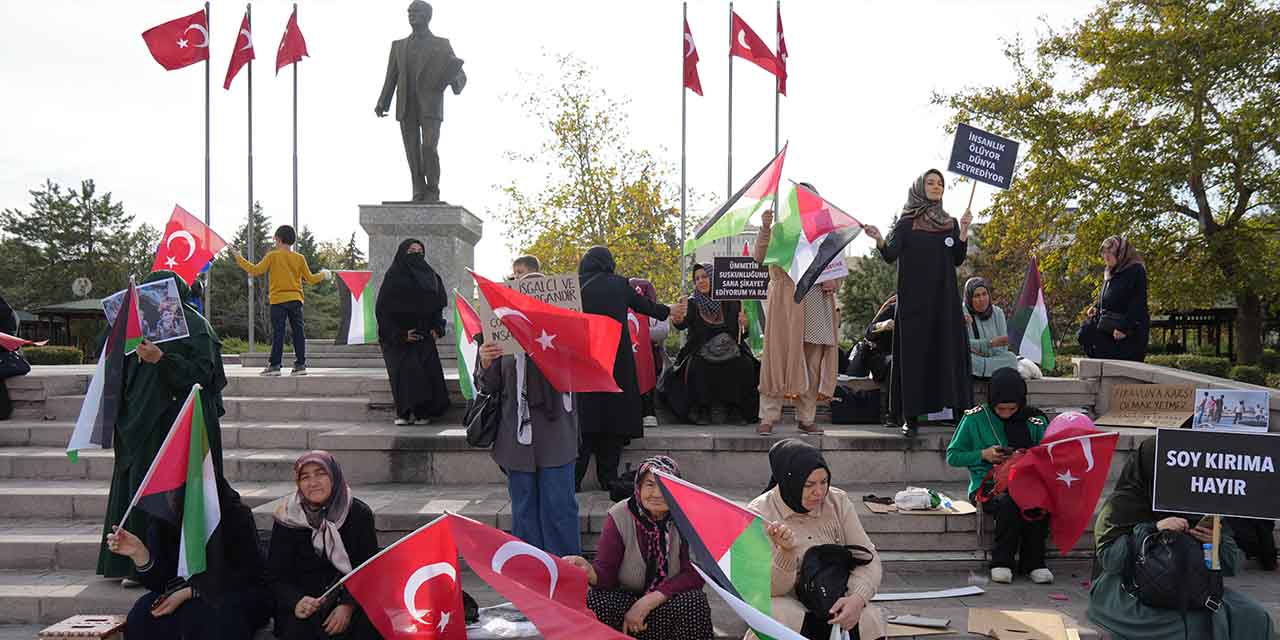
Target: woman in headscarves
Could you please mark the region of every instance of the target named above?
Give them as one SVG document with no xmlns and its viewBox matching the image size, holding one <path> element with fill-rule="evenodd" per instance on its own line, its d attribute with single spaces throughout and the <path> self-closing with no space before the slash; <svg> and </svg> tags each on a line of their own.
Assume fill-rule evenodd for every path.
<svg viewBox="0 0 1280 640">
<path fill-rule="evenodd" d="M 870 640 L 885 637 L 887 630 L 879 609 L 870 603 L 879 588 L 882 576 L 882 564 L 873 544 L 861 524 L 854 504 L 846 492 L 833 486 L 830 469 L 818 448 L 800 439 L 788 438 L 773 445 L 769 452 L 769 463 L 772 476 L 768 490 L 748 504 L 748 509 L 760 515 L 768 524 L 765 531 L 772 543 L 771 613 L 774 618 L 791 629 L 799 631 L 804 624 L 807 611 L 795 594 L 797 573 L 806 552 L 812 547 L 825 544 L 862 546 L 872 553 L 870 562 L 853 568 L 850 573 L 845 594 L 838 600 L 827 622 L 850 630 L 856 628 L 861 640 Z M 747 632 L 747 640 L 755 639 L 754 633 Z"/>
<path fill-rule="evenodd" d="M 1230 588 L 1224 591 L 1221 608 L 1214 613 L 1207 610 L 1182 611 L 1148 607 L 1127 591 L 1124 583 L 1126 570 L 1136 561 L 1130 551 L 1130 542 L 1139 549 L 1147 537 L 1159 531 L 1189 534 L 1201 544 L 1212 542 L 1212 528 L 1199 526 L 1200 515 L 1164 513 L 1152 511 L 1156 450 L 1154 437 L 1143 441 L 1129 457 L 1111 495 L 1096 518 L 1094 528 L 1095 549 L 1094 572 L 1087 613 L 1089 620 L 1101 626 L 1120 640 L 1153 640 L 1214 638 L 1218 640 L 1265 640 L 1273 637 L 1273 623 L 1266 609 L 1252 598 Z M 1224 523 L 1220 532 L 1219 558 L 1223 576 L 1234 576 L 1242 566 L 1243 558 L 1229 527 Z"/>
<path fill-rule="evenodd" d="M 637 470 L 632 496 L 612 506 L 605 520 L 593 564 L 578 556 L 564 558 L 587 572 L 590 588 L 586 603 L 602 623 L 643 640 L 711 640 L 714 636 L 708 599 L 702 589 L 704 581 L 692 567 L 688 548 L 671 519 L 670 512 L 653 471 L 657 470 L 679 477 L 679 468 L 672 458 L 660 455 L 646 459 Z"/>
<path fill-rule="evenodd" d="M 611 482 L 616 481 L 622 449 L 630 439 L 643 437 L 641 406 L 627 315 L 628 309 L 662 321 L 669 317 L 670 309 L 665 305 L 655 303 L 635 291 L 626 278 L 615 274 L 616 264 L 610 250 L 601 246 L 590 248 L 579 264 L 582 307 L 584 312 L 607 316 L 622 325 L 613 372 L 615 382 L 623 390 L 619 393 L 583 393 L 578 395 L 579 423 L 581 442 L 576 468 L 577 488 L 581 489 L 591 457 L 596 457 L 596 476 L 601 488 L 607 492 Z"/>
<path fill-rule="evenodd" d="M 422 241 L 407 238 L 401 243 L 380 287 L 376 302 L 376 315 L 380 345 L 390 381 L 396 412 L 395 425 L 425 424 L 444 413 L 451 406 L 436 342 L 446 332 L 443 311 L 448 307 L 448 298 L 441 278 L 426 261 Z"/>
<path fill-rule="evenodd" d="M 1042 412 L 1027 405 L 1027 384 L 1016 369 L 1006 367 L 995 371 L 990 380 L 986 402 L 967 411 L 959 424 L 946 452 L 947 464 L 968 469 L 970 476 L 968 491 L 971 502 L 991 491 L 994 481 L 989 475 L 994 466 L 1002 464 L 1017 451 L 1030 449 L 1040 443 L 1049 423 Z M 995 533 L 990 572 L 992 582 L 1011 583 L 1015 572 L 1029 576 L 1037 585 L 1053 582 L 1053 574 L 1046 568 L 1045 555 L 1048 519 L 1028 521 L 1024 519 L 1020 508 L 1006 490 L 982 503 L 984 513 L 995 516 Z"/>
<path fill-rule="evenodd" d="M 185 303 L 182 307 L 189 333 L 188 337 L 159 344 L 144 341 L 135 352 L 124 358 L 124 386 L 116 420 L 113 443 L 114 463 L 97 569 L 97 573 L 109 578 L 130 578 L 136 571 L 128 558 L 111 553 L 104 542 L 113 527 L 119 524 L 194 384 L 200 384 L 203 415 L 216 475 L 222 477 L 222 445 L 219 417 L 224 414 L 221 393 L 227 382 L 221 356 L 221 342 L 207 320 Z M 185 300 L 190 292 L 186 283 L 170 270 L 150 273 L 143 284 L 171 278 L 175 281 L 180 299 Z M 131 531 L 149 531 L 149 517 L 141 509 L 134 509 L 124 527 Z"/>
<path fill-rule="evenodd" d="M 670 331 L 670 324 L 668 320 L 659 320 L 655 318 L 648 318 L 651 351 L 653 356 L 655 380 L 660 380 L 663 373 L 667 366 L 665 343 Z M 642 427 L 658 427 L 656 412 L 656 402 L 658 390 L 655 384 L 655 388 L 641 395 L 642 413 Z M 656 290 L 650 281 L 646 279 L 631 277 L 628 282 L 638 293 L 656 304 L 658 302 Z"/>
<path fill-rule="evenodd" d="M 18 332 L 18 318 L 16 313 L 10 305 L 0 295 L 0 332 L 15 336 Z M 4 378 L 0 378 L 0 420 L 7 420 L 12 412 L 12 404 Z M 5 349 L 0 346 L 0 354 Z"/>
<path fill-rule="evenodd" d="M 749 347 L 743 340 L 746 318 L 738 301 L 714 301 L 711 296 L 712 266 L 699 264 L 693 267 L 693 292 L 684 321 L 675 323 L 675 329 L 688 331 L 686 341 L 677 356 L 675 368 L 668 379 L 665 398 L 673 411 L 682 418 L 698 425 L 710 425 L 712 403 L 723 403 L 731 419 L 744 426 L 757 416 L 759 398 L 756 387 L 757 375 L 756 362 Z"/>
<path fill-rule="evenodd" d="M 834 297 L 842 279 L 830 280 L 812 286 L 799 304 L 795 304 L 796 284 L 787 271 L 771 263 L 766 300 L 764 350 L 762 354 L 758 388 L 760 421 L 756 433 L 768 436 L 781 417 L 783 405 L 788 401 L 795 405 L 798 428 L 804 434 L 821 434 L 824 430 L 816 425 L 816 405 L 833 397 L 839 366 L 839 350 L 837 336 L 839 319 Z M 763 264 L 767 256 L 772 236 L 773 211 L 769 210 L 763 215 L 761 228 L 756 237 L 753 254 L 755 260 Z M 816 188 L 806 182 L 800 184 L 816 193 Z"/>
<path fill-rule="evenodd" d="M 1087 318 L 1078 331 L 1077 339 L 1088 357 L 1143 362 L 1147 353 L 1150 322 L 1148 306 L 1148 288 L 1147 273 L 1140 253 L 1122 236 L 1111 236 L 1102 243 L 1100 251 L 1105 264 L 1104 280 L 1098 304 L 1089 308 Z"/>
<path fill-rule="evenodd" d="M 322 640 L 335 635 L 351 640 L 372 640 L 381 638 L 350 593 L 340 587 L 322 601 L 320 597 L 342 577 L 377 553 L 378 547 L 373 513 L 368 505 L 353 496 L 336 459 L 326 451 L 311 451 L 299 457 L 293 467 L 297 491 L 284 498 L 276 510 L 267 561 L 267 580 L 275 596 L 275 635 L 286 640 Z"/>
<path fill-rule="evenodd" d="M 968 209 L 957 223 L 941 206 L 946 184 L 940 171 L 931 169 L 918 177 L 910 189 L 907 201 L 887 240 L 875 226 L 864 226 L 866 233 L 876 241 L 880 254 L 887 263 L 897 262 L 897 285 L 898 301 L 893 344 L 890 390 L 891 414 L 904 417 L 903 436 L 915 438 L 919 417 L 946 409 L 957 411 L 973 405 L 971 365 L 955 270 L 966 258 L 968 229 L 972 216 Z"/>
<path fill-rule="evenodd" d="M 256 631 L 265 626 L 273 613 L 270 592 L 266 585 L 264 565 L 252 512 L 225 480 L 218 479 L 218 498 L 220 510 L 219 535 L 213 539 L 222 545 L 223 566 L 184 580 L 178 574 L 182 538 L 180 528 L 169 522 L 153 518 L 149 530 L 140 536 L 125 529 L 118 529 L 106 538 L 110 552 L 132 561 L 140 581 L 148 591 L 135 602 L 128 615 L 127 626 L 130 640 L 240 640 L 253 637 Z"/>
<path fill-rule="evenodd" d="M 1009 338 L 1004 310 L 992 302 L 991 289 L 986 279 L 972 276 L 965 284 L 964 297 L 965 316 L 973 377 L 988 379 L 998 370 L 1007 367 L 1017 368 L 1017 357 L 1009 348 Z"/>
</svg>

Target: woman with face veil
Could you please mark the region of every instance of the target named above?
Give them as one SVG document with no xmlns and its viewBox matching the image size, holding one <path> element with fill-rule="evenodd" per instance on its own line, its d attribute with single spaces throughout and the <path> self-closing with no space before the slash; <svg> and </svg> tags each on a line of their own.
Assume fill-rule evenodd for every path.
<svg viewBox="0 0 1280 640">
<path fill-rule="evenodd" d="M 423 243 L 415 239 L 407 239 L 401 243 L 380 287 L 376 303 L 376 315 L 380 343 L 390 382 L 395 405 L 397 426 L 425 422 L 444 413 L 450 403 L 436 342 L 445 332 L 443 313 L 448 303 L 442 279 L 425 260 Z"/>
<path fill-rule="evenodd" d="M 966 212 L 958 222 L 943 210 L 942 201 L 945 185 L 942 173 L 932 168 L 917 178 L 899 217 L 886 240 L 875 226 L 864 226 L 867 235 L 876 240 L 881 255 L 887 263 L 897 263 L 897 304 L 890 379 L 890 408 L 893 415 L 904 420 L 903 436 L 915 437 L 918 417 L 948 408 L 957 411 L 973 406 L 971 363 L 955 269 L 965 261 L 970 211 Z"/>
</svg>

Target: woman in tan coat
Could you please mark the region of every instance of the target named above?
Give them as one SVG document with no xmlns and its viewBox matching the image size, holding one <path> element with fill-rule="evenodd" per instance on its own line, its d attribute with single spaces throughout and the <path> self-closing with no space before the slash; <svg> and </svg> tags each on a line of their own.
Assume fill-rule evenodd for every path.
<svg viewBox="0 0 1280 640">
<path fill-rule="evenodd" d="M 807 434 L 820 434 L 824 431 L 815 424 L 817 402 L 831 399 L 836 384 L 838 352 L 836 329 L 839 325 L 835 301 L 839 280 L 826 281 L 811 288 L 799 305 L 795 303 L 796 284 L 787 272 L 775 265 L 769 265 L 770 276 L 766 304 L 766 325 L 759 383 L 760 401 L 760 422 L 756 431 L 761 435 L 769 435 L 780 417 L 784 401 L 795 403 L 797 420 L 800 431 Z M 763 214 L 762 226 L 757 236 L 753 258 L 762 263 L 767 255 L 772 230 L 773 214 L 771 210 Z"/>
<path fill-rule="evenodd" d="M 766 531 L 773 543 L 772 592 L 771 607 L 773 617 L 791 629 L 800 631 L 807 611 L 795 595 L 796 572 L 809 548 L 821 544 L 858 545 L 872 551 L 872 561 L 850 571 L 846 594 L 836 602 L 829 621 L 848 630 L 856 626 L 860 640 L 873 640 L 884 637 L 887 631 L 879 609 L 869 603 L 878 590 L 882 576 L 882 565 L 874 546 L 859 521 L 853 502 L 843 490 L 830 486 L 830 471 L 819 449 L 799 439 L 789 438 L 775 444 L 768 453 L 772 475 L 771 488 L 749 504 L 748 508 L 769 522 Z M 749 631 L 745 640 L 755 640 L 754 634 Z"/>
</svg>

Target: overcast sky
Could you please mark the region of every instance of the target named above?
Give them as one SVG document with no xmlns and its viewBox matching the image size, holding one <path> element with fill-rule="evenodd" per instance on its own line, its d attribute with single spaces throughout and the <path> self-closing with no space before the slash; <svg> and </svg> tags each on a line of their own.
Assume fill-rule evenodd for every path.
<svg viewBox="0 0 1280 640">
<path fill-rule="evenodd" d="M 791 141 L 784 177 L 812 182 L 831 200 L 867 224 L 887 225 L 915 177 L 929 167 L 944 167 L 950 147 L 943 110 L 929 106 L 930 93 L 1011 80 L 1000 42 L 1020 35 L 1030 42 L 1045 31 L 1041 19 L 1059 28 L 1085 15 L 1093 3 L 1080 0 L 923 1 L 789 0 L 782 7 L 789 52 L 789 96 L 782 99 L 782 137 Z M 162 227 L 175 202 L 203 218 L 203 64 L 167 72 L 152 60 L 139 34 L 147 28 L 198 10 L 201 4 L 185 1 L 113 2 L 0 0 L 0 208 L 27 207 L 30 191 L 49 178 L 70 185 L 92 177 L 142 221 Z M 633 138 L 678 170 L 680 142 L 681 3 L 670 0 L 438 0 L 432 26 L 465 60 L 469 82 L 461 96 L 447 96 L 441 146 L 443 199 L 466 207 L 485 221 L 485 236 L 477 250 L 477 267 L 488 276 L 504 275 L 511 255 L 503 224 L 505 202 L 494 186 L 514 178 L 536 188 L 537 175 L 503 160 L 504 151 L 532 149 L 545 134 L 512 98 L 527 74 L 557 77 L 548 54 L 572 53 L 593 65 L 599 85 L 615 97 L 626 98 Z M 410 189 L 395 118 L 373 116 L 391 40 L 407 36 L 406 0 L 305 0 L 298 18 L 312 56 L 299 64 L 300 217 L 322 241 L 358 234 L 357 204 L 409 198 Z M 252 4 L 257 60 L 254 66 L 254 194 L 277 225 L 291 219 L 290 70 L 274 73 L 274 53 L 292 5 L 276 0 Z M 229 92 L 220 87 L 245 5 L 218 0 L 212 5 L 212 223 L 228 239 L 246 215 L 246 79 L 243 70 Z M 689 93 L 689 186 L 722 197 L 726 187 L 727 1 L 697 0 L 689 3 L 689 21 L 700 55 L 704 98 Z M 773 83 L 770 75 L 740 59 L 734 63 L 734 181 L 747 178 L 771 157 L 773 148 Z M 734 8 L 772 47 L 775 9 L 773 0 L 738 0 Z M 946 207 L 959 216 L 968 196 L 968 185 L 947 193 Z M 979 185 L 974 211 L 990 202 L 991 188 Z M 856 239 L 855 249 L 866 250 L 871 240 Z"/>
</svg>

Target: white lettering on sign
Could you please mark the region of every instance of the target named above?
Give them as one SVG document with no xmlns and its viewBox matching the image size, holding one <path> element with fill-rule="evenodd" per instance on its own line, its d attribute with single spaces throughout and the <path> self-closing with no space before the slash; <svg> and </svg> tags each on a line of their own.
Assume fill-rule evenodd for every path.
<svg viewBox="0 0 1280 640">
<path fill-rule="evenodd" d="M 1271 456 L 1263 456 L 1236 454 L 1212 453 L 1206 455 L 1205 465 L 1206 469 L 1275 473 L 1274 465 Z"/>
<path fill-rule="evenodd" d="M 1198 467 L 1202 454 L 1201 452 L 1193 452 L 1174 450 L 1167 451 L 1166 466 L 1175 467 Z"/>
<path fill-rule="evenodd" d="M 1191 491 L 1198 493 L 1209 493 L 1219 495 L 1231 495 L 1246 496 L 1246 484 L 1245 480 L 1209 477 L 1191 476 Z"/>
</svg>

